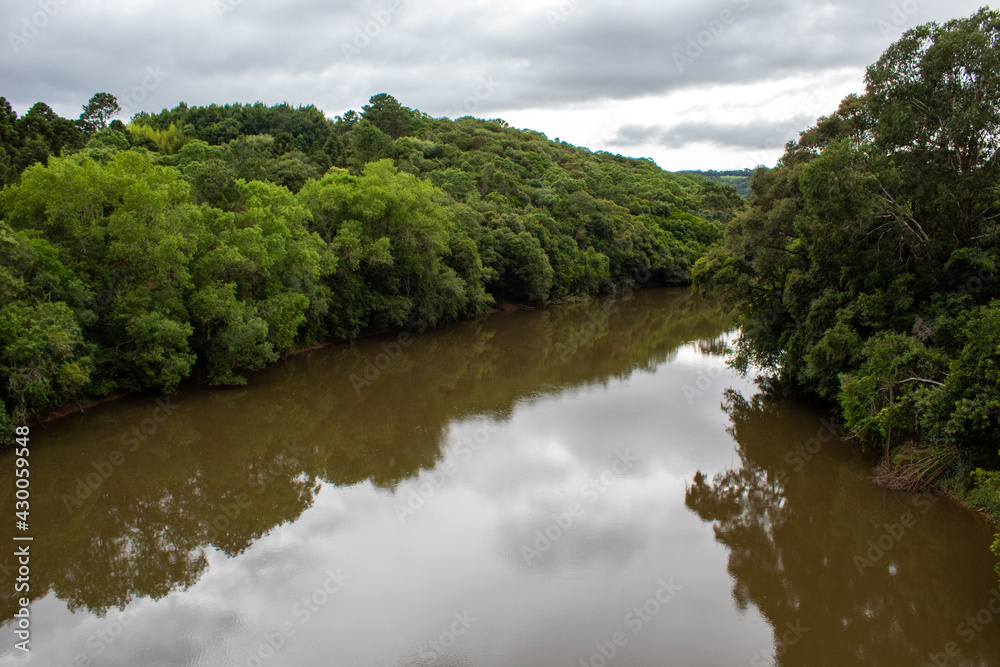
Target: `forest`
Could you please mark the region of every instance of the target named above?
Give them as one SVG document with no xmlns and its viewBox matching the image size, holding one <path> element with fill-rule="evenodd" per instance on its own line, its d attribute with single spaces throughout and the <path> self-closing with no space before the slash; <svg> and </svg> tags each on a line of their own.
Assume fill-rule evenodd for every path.
<svg viewBox="0 0 1000 667">
<path fill-rule="evenodd" d="M 836 404 L 850 432 L 880 457 L 875 480 L 890 488 L 915 491 L 940 486 L 996 519 L 1000 519 L 1000 286 L 997 277 L 1000 243 L 1000 13 L 984 8 L 972 17 L 912 28 L 867 69 L 865 92 L 844 98 L 835 114 L 823 118 L 790 143 L 776 168 L 754 172 L 750 207 L 728 225 L 723 246 L 712 249 L 694 268 L 698 289 L 722 294 L 741 319 L 736 365 L 770 370 L 774 378 L 773 390 L 817 396 Z M 1000 536 L 993 549 L 1000 555 Z"/>
<path fill-rule="evenodd" d="M 111 395 L 152 389 L 171 393 L 187 377 L 217 385 L 243 384 L 248 373 L 306 346 L 397 328 L 421 328 L 486 312 L 503 303 L 536 305 L 647 284 L 687 284 L 696 261 L 721 242 L 726 225 L 746 204 L 735 190 L 700 176 L 666 173 L 651 162 L 590 151 L 494 120 L 431 118 L 384 93 L 332 120 L 313 106 L 238 104 L 175 108 L 120 121 L 115 96 L 100 92 L 87 102 L 79 119 L 63 119 L 41 101 L 21 117 L 0 97 L 0 375 L 0 433 L 13 433 L 12 424 L 41 420 L 57 409 Z"/>
</svg>

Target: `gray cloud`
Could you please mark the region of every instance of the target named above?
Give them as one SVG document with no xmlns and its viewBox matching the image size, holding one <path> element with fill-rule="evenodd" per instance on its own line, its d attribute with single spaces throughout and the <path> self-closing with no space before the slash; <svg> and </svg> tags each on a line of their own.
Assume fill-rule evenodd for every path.
<svg viewBox="0 0 1000 667">
<path fill-rule="evenodd" d="M 753 149 L 767 149 L 783 146 L 785 142 L 798 136 L 798 131 L 810 123 L 811 119 L 805 122 L 796 122 L 792 120 L 777 122 L 764 120 L 739 124 L 729 124 L 706 121 L 700 122 L 694 121 L 684 122 L 671 127 L 656 125 L 647 126 L 627 125 L 621 127 L 616 136 L 611 139 L 610 143 L 627 147 L 653 144 L 669 148 L 678 148 L 689 144 L 707 142 L 718 146 Z"/>
<path fill-rule="evenodd" d="M 438 0 L 400 0 L 398 11 L 390 12 L 388 2 L 301 0 L 176 0 L 168 4 L 146 0 L 7 0 L 0 12 L 4 38 L 0 46 L 0 91 L 21 114 L 36 101 L 46 101 L 61 114 L 75 116 L 92 93 L 104 90 L 134 102 L 134 109 L 156 110 L 185 101 L 191 104 L 262 101 L 269 103 L 315 104 L 331 115 L 362 106 L 373 93 L 390 92 L 406 103 L 434 115 L 450 114 L 471 98 L 475 103 L 474 114 L 488 116 L 525 108 L 573 109 L 606 100 L 623 101 L 704 87 L 769 81 L 868 65 L 906 28 L 931 19 L 941 20 L 975 11 L 979 0 L 925 0 L 913 15 L 902 14 L 893 0 L 871 2 L 784 0 L 717 0 L 701 3 L 641 0 L 623 5 L 609 0 L 585 0 L 448 3 Z M 735 146 L 758 146 L 782 125 L 755 121 L 744 127 L 715 127 L 710 120 L 689 121 L 667 132 L 658 126 L 622 130 L 625 143 L 644 135 L 670 147 L 701 138 Z M 148 67 L 167 74 L 153 86 L 146 86 Z M 481 95 L 483 77 L 496 83 L 488 94 Z"/>
</svg>

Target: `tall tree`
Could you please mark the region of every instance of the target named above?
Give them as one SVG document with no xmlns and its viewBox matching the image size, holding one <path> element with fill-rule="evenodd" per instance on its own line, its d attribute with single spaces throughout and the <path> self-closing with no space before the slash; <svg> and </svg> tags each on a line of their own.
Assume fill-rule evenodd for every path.
<svg viewBox="0 0 1000 667">
<path fill-rule="evenodd" d="M 983 234 L 982 224 L 996 218 L 994 192 L 1000 177 L 1000 161 L 996 155 L 1000 144 L 1000 12 L 983 8 L 969 18 L 953 20 L 941 26 L 933 22 L 907 31 L 866 73 L 868 110 L 874 124 L 875 148 L 892 156 L 904 175 L 914 176 L 915 191 L 901 193 L 921 203 L 926 223 L 946 225 L 962 247 Z M 934 229 L 918 228 L 919 219 L 914 221 L 915 233 L 933 235 Z M 952 195 L 939 196 L 945 190 Z"/>
<path fill-rule="evenodd" d="M 390 95 L 383 93 L 371 97 L 368 105 L 363 106 L 362 118 L 370 122 L 394 139 L 410 134 L 418 129 L 419 125 L 416 114 L 412 109 L 402 106 L 398 100 Z"/>
<path fill-rule="evenodd" d="M 109 121 L 122 110 L 115 96 L 105 92 L 101 92 L 94 95 L 83 108 L 80 118 L 81 123 L 88 134 L 100 129 L 104 129 Z"/>
</svg>

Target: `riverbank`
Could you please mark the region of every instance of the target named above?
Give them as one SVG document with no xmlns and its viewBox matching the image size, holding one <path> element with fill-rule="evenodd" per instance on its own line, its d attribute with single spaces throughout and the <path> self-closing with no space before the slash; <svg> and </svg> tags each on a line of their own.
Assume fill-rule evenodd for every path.
<svg viewBox="0 0 1000 667">
<path fill-rule="evenodd" d="M 270 367 L 281 363 L 285 360 L 332 346 L 343 345 L 380 336 L 409 332 L 423 333 L 465 320 L 483 318 L 499 314 L 535 310 L 591 301 L 610 296 L 614 293 L 599 295 L 590 295 L 569 297 L 534 306 L 510 302 L 503 302 L 480 313 L 441 322 L 431 325 L 425 321 L 413 322 L 400 326 L 366 331 L 354 337 L 315 343 L 296 348 L 283 354 L 280 358 L 265 367 Z M 154 388 L 137 390 L 132 392 L 118 392 L 84 401 L 72 401 L 38 419 L 28 420 L 26 425 L 33 427 L 51 423 L 60 419 L 77 414 L 87 414 L 87 410 L 132 396 L 148 393 L 163 393 Z M 198 379 L 193 376 L 186 378 L 182 384 L 190 383 L 200 385 L 205 384 L 204 377 Z M 218 385 L 214 388 L 225 390 L 227 385 Z M 6 444 L 0 441 L 0 451 L 6 448 Z"/>
</svg>

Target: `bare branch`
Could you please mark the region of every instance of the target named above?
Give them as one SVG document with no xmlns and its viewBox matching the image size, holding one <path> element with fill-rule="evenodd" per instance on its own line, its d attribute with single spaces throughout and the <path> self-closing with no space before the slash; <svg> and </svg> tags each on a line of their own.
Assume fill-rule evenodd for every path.
<svg viewBox="0 0 1000 667">
<path fill-rule="evenodd" d="M 939 386 L 943 387 L 947 385 L 941 382 L 922 378 L 912 377 L 905 380 L 900 381 L 899 384 L 903 384 L 911 382 L 919 382 Z"/>
</svg>

